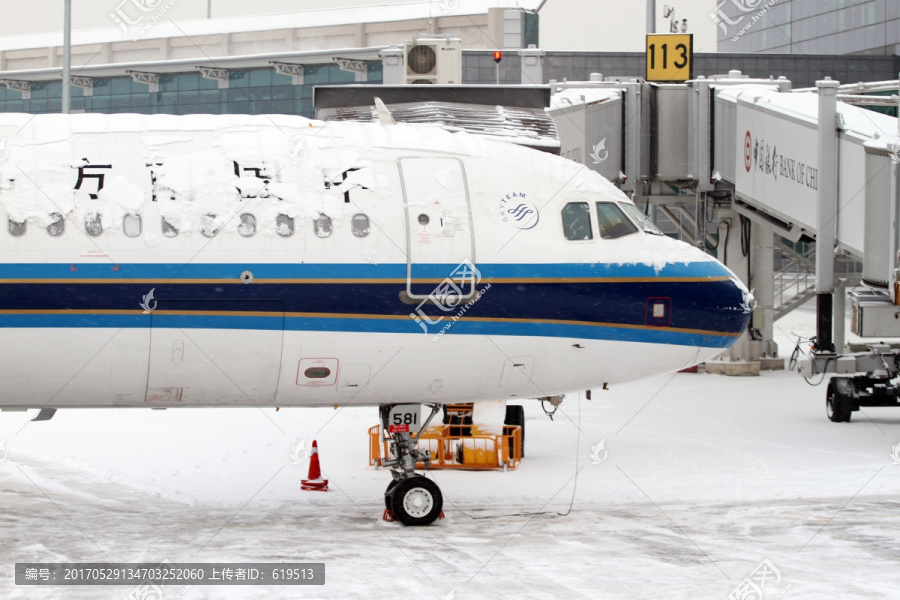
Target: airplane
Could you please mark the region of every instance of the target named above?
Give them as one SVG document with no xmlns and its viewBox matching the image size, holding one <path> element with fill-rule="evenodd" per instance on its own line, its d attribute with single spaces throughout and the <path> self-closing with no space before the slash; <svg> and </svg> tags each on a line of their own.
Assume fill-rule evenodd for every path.
<svg viewBox="0 0 900 600">
<path fill-rule="evenodd" d="M 323 122 L 295 116 L 82 114 L 64 115 L 1 114 L 0 119 L 0 219 L 8 228 L 0 237 L 0 409 L 10 410 L 94 407 L 269 407 L 378 406 L 385 429 L 392 428 L 392 478 L 384 502 L 405 525 L 428 525 L 440 515 L 443 497 L 434 482 L 415 472 L 417 427 L 424 431 L 442 404 L 553 397 L 682 369 L 716 357 L 746 330 L 753 296 L 731 271 L 701 250 L 663 235 L 634 203 L 604 178 L 576 163 L 551 154 L 436 127 L 381 123 Z"/>
</svg>

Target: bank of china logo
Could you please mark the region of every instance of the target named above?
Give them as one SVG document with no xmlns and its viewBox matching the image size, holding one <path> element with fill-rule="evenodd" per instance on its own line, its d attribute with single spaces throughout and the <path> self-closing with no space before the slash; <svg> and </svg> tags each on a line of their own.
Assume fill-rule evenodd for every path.
<svg viewBox="0 0 900 600">
<path fill-rule="evenodd" d="M 504 222 L 510 223 L 519 229 L 524 230 L 529 230 L 534 228 L 538 224 L 540 217 L 540 212 L 536 205 L 526 199 L 526 194 L 513 192 L 502 197 L 500 203 L 500 214 Z"/>
<path fill-rule="evenodd" d="M 890 455 L 893 461 L 893 465 L 900 465 L 900 443 L 892 448 L 892 452 Z"/>
<path fill-rule="evenodd" d="M 305 438 L 298 443 L 292 447 L 291 451 L 290 456 L 292 460 L 293 464 L 299 464 L 305 462 L 309 457 L 309 451 L 305 447 Z"/>
<path fill-rule="evenodd" d="M 144 295 L 142 301 L 140 305 L 143 310 L 143 314 L 148 314 L 152 312 L 157 306 L 157 302 L 154 297 L 155 288 L 152 288 L 148 294 Z"/>
<path fill-rule="evenodd" d="M 592 446 L 590 457 L 594 464 L 600 464 L 606 460 L 608 456 L 608 452 L 605 448 L 605 438 L 594 446 Z"/>
<path fill-rule="evenodd" d="M 299 140 L 292 148 L 290 154 L 291 160 L 298 163 L 303 161 L 307 156 L 307 152 L 304 146 L 304 140 Z"/>
<path fill-rule="evenodd" d="M 593 161 L 593 164 L 601 164 L 608 158 L 609 154 L 608 150 L 606 150 L 605 146 L 607 137 L 605 138 L 593 146 L 591 154 L 589 154 Z"/>
<path fill-rule="evenodd" d="M 900 142 L 892 144 L 891 151 L 891 157 L 892 163 L 896 164 L 900 163 Z M 4 158 L 0 155 L 0 162 Z"/>
</svg>

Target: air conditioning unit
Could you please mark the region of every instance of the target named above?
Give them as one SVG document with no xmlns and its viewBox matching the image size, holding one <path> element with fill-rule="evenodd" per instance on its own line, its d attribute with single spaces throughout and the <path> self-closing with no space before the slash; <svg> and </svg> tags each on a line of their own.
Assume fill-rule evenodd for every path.
<svg viewBox="0 0 900 600">
<path fill-rule="evenodd" d="M 454 38 L 424 38 L 420 37 L 406 43 L 404 50 L 405 76 L 405 84 L 461 84 L 461 40 Z"/>
</svg>

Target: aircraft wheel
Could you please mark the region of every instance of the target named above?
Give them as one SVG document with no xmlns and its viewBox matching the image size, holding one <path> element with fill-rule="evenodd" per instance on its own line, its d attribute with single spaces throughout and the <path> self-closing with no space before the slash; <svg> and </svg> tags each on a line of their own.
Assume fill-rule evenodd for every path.
<svg viewBox="0 0 900 600">
<path fill-rule="evenodd" d="M 833 378 L 827 387 L 826 406 L 827 416 L 833 422 L 850 422 L 852 411 L 852 383 L 847 378 Z"/>
<path fill-rule="evenodd" d="M 391 508 L 396 519 L 405 525 L 412 526 L 428 525 L 435 521 L 441 513 L 443 501 L 441 492 L 436 484 L 431 480 L 419 475 L 415 475 L 398 482 L 391 495 Z"/>
<path fill-rule="evenodd" d="M 525 420 L 524 407 L 520 405 L 507 405 L 506 410 L 505 424 L 511 426 L 519 426 L 521 430 L 520 436 L 521 444 L 521 457 L 524 458 L 525 454 Z M 509 439 L 509 450 L 511 456 L 515 447 L 512 439 Z"/>
<path fill-rule="evenodd" d="M 398 480 L 393 480 L 388 484 L 388 485 L 384 493 L 385 507 L 387 509 L 392 509 L 392 502 L 391 500 L 393 492 L 398 483 Z"/>
</svg>

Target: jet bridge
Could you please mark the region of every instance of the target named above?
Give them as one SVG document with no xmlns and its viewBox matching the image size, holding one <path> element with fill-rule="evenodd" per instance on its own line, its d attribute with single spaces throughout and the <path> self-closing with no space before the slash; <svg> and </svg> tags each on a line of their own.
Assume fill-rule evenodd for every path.
<svg viewBox="0 0 900 600">
<path fill-rule="evenodd" d="M 561 153 L 606 176 L 655 217 L 664 215 L 680 236 L 715 253 L 755 292 L 758 303 L 748 332 L 719 365 L 706 364 L 708 369 L 745 374 L 783 363 L 772 340 L 774 313 L 774 251 L 776 236 L 795 242 L 816 242 L 817 293 L 821 317 L 817 349 L 836 357 L 833 348 L 844 349 L 843 319 L 831 319 L 834 310 L 843 315 L 843 283 L 859 281 L 852 273 L 835 277 L 834 263 L 863 262 L 862 280 L 872 288 L 865 294 L 853 296 L 855 333 L 900 336 L 900 303 L 895 265 L 898 248 L 898 166 L 900 151 L 897 120 L 858 105 L 897 106 L 898 96 L 870 96 L 865 94 L 898 90 L 898 81 L 844 86 L 826 79 L 815 88 L 793 91 L 787 79 L 750 79 L 735 70 L 725 75 L 699 79 L 683 84 L 651 84 L 638 79 L 606 79 L 597 74 L 588 82 L 551 82 L 551 114 L 559 131 Z M 837 358 L 811 362 L 818 372 L 839 368 Z M 843 359 L 841 369 L 857 368 Z M 837 283 L 838 293 L 832 309 L 832 293 Z"/>
</svg>

